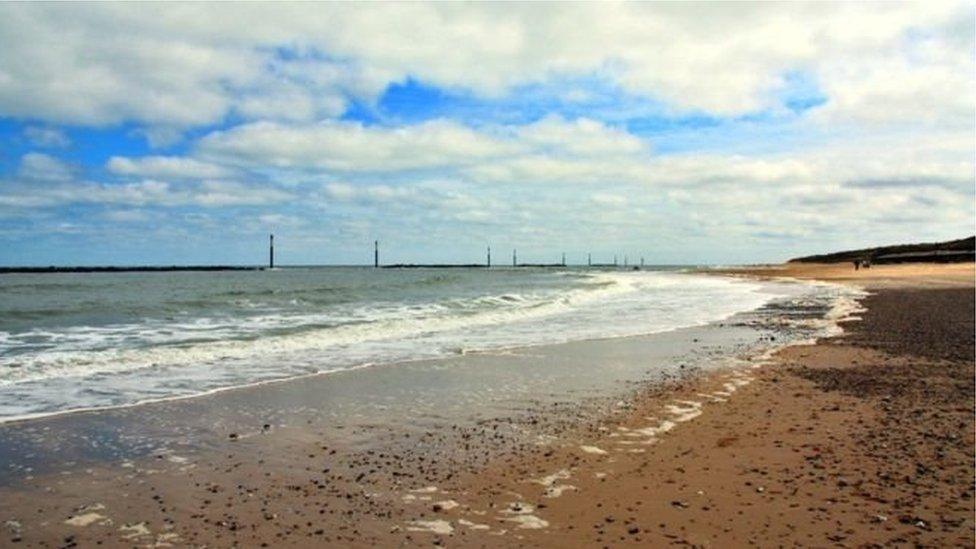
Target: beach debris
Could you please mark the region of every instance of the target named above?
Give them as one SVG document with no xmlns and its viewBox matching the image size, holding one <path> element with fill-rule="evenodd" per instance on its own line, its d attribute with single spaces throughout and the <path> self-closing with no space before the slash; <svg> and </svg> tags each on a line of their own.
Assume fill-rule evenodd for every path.
<svg viewBox="0 0 976 549">
<path fill-rule="evenodd" d="M 556 484 L 560 480 L 565 480 L 571 477 L 571 472 L 565 468 L 550 475 L 537 479 L 529 479 L 528 482 L 539 484 L 546 488 L 544 496 L 548 498 L 555 498 L 561 496 L 566 490 L 577 490 L 575 486 L 567 484 Z"/>
<path fill-rule="evenodd" d="M 120 527 L 119 530 L 123 539 L 130 540 L 153 535 L 152 533 L 148 528 L 146 522 L 141 522 L 139 523 L 125 524 Z"/>
<path fill-rule="evenodd" d="M 465 519 L 461 519 L 457 522 L 461 525 L 473 530 L 490 530 L 490 526 L 484 524 L 476 523 Z"/>
<path fill-rule="evenodd" d="M 4 522 L 4 528 L 10 532 L 11 536 L 10 541 L 16 543 L 22 541 L 21 533 L 22 527 L 21 523 L 19 521 L 11 519 Z"/>
<path fill-rule="evenodd" d="M 545 494 L 545 497 L 550 498 L 555 498 L 559 497 L 566 491 L 573 490 L 577 490 L 577 486 L 566 484 L 560 484 L 548 487 Z"/>
<path fill-rule="evenodd" d="M 167 533 L 162 533 L 157 536 L 155 544 L 154 543 L 155 547 L 171 547 L 175 543 L 180 541 L 180 537 L 177 533 L 173 532 L 169 532 Z"/>
<path fill-rule="evenodd" d="M 433 504 L 432 508 L 433 512 L 448 511 L 455 508 L 459 506 L 457 502 L 453 500 L 443 500 L 445 501 L 440 501 Z"/>
<path fill-rule="evenodd" d="M 550 524 L 545 520 L 534 515 L 528 514 L 526 515 L 517 515 L 506 520 L 517 523 L 517 527 L 521 529 L 540 529 L 547 528 Z"/>
<path fill-rule="evenodd" d="M 516 523 L 519 529 L 538 529 L 547 528 L 550 524 L 545 520 L 533 514 L 535 509 L 532 505 L 521 502 L 512 502 L 508 508 L 501 511 L 502 515 L 507 515 L 503 520 Z"/>
<path fill-rule="evenodd" d="M 64 523 L 72 526 L 85 527 L 96 523 L 100 525 L 111 524 L 111 519 L 97 512 L 106 508 L 103 504 L 98 503 L 91 505 L 82 507 L 77 510 L 75 515 L 68 518 Z"/>
<path fill-rule="evenodd" d="M 608 452 L 600 448 L 595 446 L 581 445 L 580 448 L 583 452 L 591 454 L 602 455 L 606 455 Z"/>
<path fill-rule="evenodd" d="M 454 530 L 450 522 L 443 520 L 434 520 L 426 521 L 420 520 L 410 521 L 407 531 L 422 532 L 427 532 L 444 535 L 452 534 Z"/>
<path fill-rule="evenodd" d="M 696 401 L 676 401 L 676 404 L 666 405 L 665 410 L 673 416 L 673 420 L 678 423 L 689 421 L 701 415 L 701 403 Z"/>
</svg>

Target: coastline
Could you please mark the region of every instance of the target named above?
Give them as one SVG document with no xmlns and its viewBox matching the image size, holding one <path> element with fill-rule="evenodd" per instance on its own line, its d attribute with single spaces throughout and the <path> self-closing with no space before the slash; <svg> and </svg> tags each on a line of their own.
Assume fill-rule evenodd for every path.
<svg viewBox="0 0 976 549">
<path fill-rule="evenodd" d="M 263 427 L 215 445 L 203 460 L 190 461 L 172 449 L 117 466 L 92 467 L 79 475 L 47 476 L 32 489 L 5 493 L 9 506 L 5 538 L 31 544 L 53 540 L 177 545 L 282 544 L 386 545 L 401 544 L 588 546 L 595 544 L 738 543 L 795 542 L 809 544 L 894 542 L 955 543 L 972 539 L 972 514 L 960 515 L 960 509 L 972 507 L 972 463 L 956 454 L 972 449 L 972 403 L 935 411 L 969 425 L 945 452 L 966 476 L 899 483 L 864 497 L 872 469 L 891 462 L 884 455 L 864 456 L 858 438 L 884 422 L 894 396 L 856 394 L 879 375 L 871 371 L 853 382 L 842 372 L 861 372 L 866 366 L 919 367 L 899 346 L 892 355 L 889 341 L 870 343 L 871 333 L 896 331 L 891 325 L 862 333 L 859 322 L 850 322 L 848 336 L 810 346 L 788 347 L 757 362 L 634 384 L 632 399 L 594 402 L 591 411 L 564 402 L 509 402 L 510 416 L 456 425 L 451 436 L 434 433 L 421 421 L 415 433 L 387 433 L 415 451 L 398 456 L 355 447 L 355 436 L 342 444 L 314 429 L 282 429 L 274 446 L 262 445 Z M 931 282 L 906 276 L 899 289 L 880 268 L 879 285 L 872 286 L 865 318 L 872 324 L 872 308 L 899 307 L 888 294 Z M 894 504 L 903 501 L 906 490 L 935 490 L 938 496 L 914 514 Z M 615 340 L 578 358 L 613 363 L 612 350 L 627 343 Z M 383 474 L 400 490 L 380 494 L 369 479 Z M 535 426 L 549 421 L 560 444 L 552 444 Z M 972 293 L 970 289 L 930 290 L 955 292 L 951 304 Z M 938 508 L 936 501 L 967 501 L 965 506 Z M 930 297 L 921 297 L 916 311 L 925 310 Z M 739 271 L 737 276 L 783 276 Z M 121 489 L 125 502 L 108 501 Z M 575 346 L 572 356 L 593 344 Z M 925 436 L 912 444 L 931 444 Z"/>
</svg>

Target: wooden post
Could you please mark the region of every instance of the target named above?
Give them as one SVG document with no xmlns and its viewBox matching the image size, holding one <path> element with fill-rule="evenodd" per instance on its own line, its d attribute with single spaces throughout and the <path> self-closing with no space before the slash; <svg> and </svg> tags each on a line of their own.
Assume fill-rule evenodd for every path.
<svg viewBox="0 0 976 549">
<path fill-rule="evenodd" d="M 379 266 L 378 244 L 378 240 L 377 240 L 375 241 L 374 242 L 374 268 L 378 268 Z"/>
<path fill-rule="evenodd" d="M 269 254 L 269 269 L 274 269 L 274 235 L 272 234 L 270 235 Z"/>
</svg>

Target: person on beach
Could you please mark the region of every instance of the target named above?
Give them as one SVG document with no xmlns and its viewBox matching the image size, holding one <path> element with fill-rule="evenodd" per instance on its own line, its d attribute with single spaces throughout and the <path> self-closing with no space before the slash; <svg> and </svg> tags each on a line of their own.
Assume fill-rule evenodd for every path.
<svg viewBox="0 0 976 549">
<path fill-rule="evenodd" d="M 860 267 L 860 261 L 858 260 L 854 260 L 853 263 L 855 271 L 858 271 Z"/>
</svg>

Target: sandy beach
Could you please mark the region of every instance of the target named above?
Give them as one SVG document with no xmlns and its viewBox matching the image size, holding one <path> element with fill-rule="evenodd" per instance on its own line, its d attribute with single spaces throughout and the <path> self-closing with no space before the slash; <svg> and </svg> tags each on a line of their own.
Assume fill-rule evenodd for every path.
<svg viewBox="0 0 976 549">
<path fill-rule="evenodd" d="M 0 2 L 0 548 L 335 548 L 888 547 L 976 547 L 976 2 L 395 2 L 82 2 Z"/>
<path fill-rule="evenodd" d="M 756 335 L 745 329 L 730 340 L 728 330 L 688 330 L 655 339 L 628 338 L 541 348 L 519 357 L 481 357 L 479 372 L 518 368 L 557 356 L 580 371 L 574 398 L 508 400 L 490 417 L 465 416 L 463 401 L 456 410 L 425 409 L 406 429 L 360 422 L 325 430 L 328 418 L 300 415 L 308 426 L 240 416 L 235 406 L 259 396 L 272 407 L 295 402 L 295 385 L 238 392 L 125 412 L 70 415 L 7 431 L 47 436 L 53 453 L 67 452 L 56 440 L 144 422 L 149 446 L 176 430 L 191 439 L 195 423 L 216 422 L 218 433 L 190 450 L 173 444 L 121 462 L 107 458 L 56 462 L 55 470 L 18 470 L 21 479 L 1 487 L 4 546 L 427 546 L 606 546 L 629 545 L 967 546 L 973 544 L 973 374 L 973 264 L 942 266 L 885 266 L 851 274 L 838 266 L 794 265 L 722 273 L 718 275 L 841 281 L 868 289 L 859 318 L 843 323 L 844 335 L 811 345 L 792 346 L 733 365 L 711 365 L 708 347 L 688 355 L 687 372 L 642 379 L 641 360 L 674 361 L 667 353 L 648 359 L 649 349 L 741 345 L 746 351 Z M 594 360 L 634 370 L 627 398 L 608 400 L 585 392 L 596 380 L 583 374 Z M 445 366 L 435 361 L 414 366 L 417 373 Z M 386 387 L 403 385 L 392 367 Z M 353 376 L 336 392 L 354 390 Z M 424 410 L 420 393 L 406 396 Z M 493 383 L 473 376 L 471 385 Z M 402 414 L 390 397 L 391 414 Z M 537 383 L 556 385 L 544 376 Z"/>
</svg>

